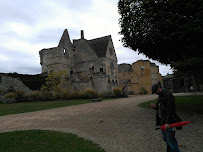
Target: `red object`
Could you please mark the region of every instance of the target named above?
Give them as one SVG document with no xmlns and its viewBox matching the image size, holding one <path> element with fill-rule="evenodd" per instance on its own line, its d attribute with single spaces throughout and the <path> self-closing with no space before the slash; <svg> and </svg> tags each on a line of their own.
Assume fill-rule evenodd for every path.
<svg viewBox="0 0 203 152">
<path fill-rule="evenodd" d="M 181 127 L 188 124 L 192 122 L 193 121 L 183 121 L 185 122 L 180 122 L 172 124 L 170 124 L 170 128 L 177 127 Z M 165 130 L 165 125 L 162 125 L 161 128 L 164 132 Z"/>
</svg>

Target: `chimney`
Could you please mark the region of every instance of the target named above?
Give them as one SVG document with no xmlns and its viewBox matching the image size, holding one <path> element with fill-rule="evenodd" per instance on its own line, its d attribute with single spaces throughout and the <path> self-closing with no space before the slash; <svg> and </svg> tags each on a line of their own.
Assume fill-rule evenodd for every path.
<svg viewBox="0 0 203 152">
<path fill-rule="evenodd" d="M 84 32 L 85 31 L 81 30 L 81 39 L 84 39 Z"/>
</svg>

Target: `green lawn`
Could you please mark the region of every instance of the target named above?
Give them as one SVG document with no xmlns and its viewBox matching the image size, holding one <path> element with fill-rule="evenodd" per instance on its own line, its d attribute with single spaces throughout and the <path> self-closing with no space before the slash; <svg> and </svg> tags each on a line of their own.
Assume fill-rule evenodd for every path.
<svg viewBox="0 0 203 152">
<path fill-rule="evenodd" d="M 192 113 L 203 114 L 203 96 L 177 96 L 175 97 L 176 105 L 177 112 Z M 144 102 L 138 105 L 139 106 L 143 108 L 149 108 L 149 103 L 156 103 L 157 101 L 157 99 L 153 100 L 145 102 Z"/>
<path fill-rule="evenodd" d="M 88 140 L 84 140 L 84 139 L 72 134 L 53 131 L 32 130 L 27 130 L 29 131 L 16 131 L 12 132 L 0 133 L 0 152 L 106 152 L 97 145 Z"/>
<path fill-rule="evenodd" d="M 89 99 L 82 99 L 78 100 L 70 100 L 52 101 L 48 101 L 30 102 L 15 103 L 11 104 L 0 104 L 0 116 L 8 115 L 13 114 L 29 112 L 37 111 L 42 110 L 55 108 L 68 106 L 75 105 L 83 104 L 87 103 L 91 103 L 92 101 Z"/>
<path fill-rule="evenodd" d="M 49 109 L 62 107 L 76 105 L 88 103 L 92 103 L 92 100 L 90 99 L 80 99 L 76 100 L 65 100 L 51 101 L 47 101 L 29 102 L 14 103 L 10 104 L 0 104 L 0 116 L 3 116 L 13 114 L 23 113 L 37 111 Z M 103 101 L 108 100 L 113 100 L 118 98 L 105 98 L 101 100 Z"/>
</svg>

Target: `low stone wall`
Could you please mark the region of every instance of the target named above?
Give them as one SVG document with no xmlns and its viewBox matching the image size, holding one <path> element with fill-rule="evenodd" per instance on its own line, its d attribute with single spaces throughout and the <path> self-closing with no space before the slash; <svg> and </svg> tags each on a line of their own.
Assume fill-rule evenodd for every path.
<svg viewBox="0 0 203 152">
<path fill-rule="evenodd" d="M 13 78 L 9 76 L 5 75 L 3 75 L 2 77 L 1 75 L 0 88 L 1 90 L 5 90 L 5 91 L 12 87 L 16 90 L 22 90 L 26 93 L 24 94 L 29 94 L 33 92 L 33 91 L 26 86 L 19 80 L 17 78 Z"/>
</svg>

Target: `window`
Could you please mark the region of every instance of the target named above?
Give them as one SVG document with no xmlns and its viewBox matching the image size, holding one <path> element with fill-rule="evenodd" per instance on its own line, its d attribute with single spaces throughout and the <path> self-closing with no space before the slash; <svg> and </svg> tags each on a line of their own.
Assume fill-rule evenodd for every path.
<svg viewBox="0 0 203 152">
<path fill-rule="evenodd" d="M 111 76 L 114 76 L 114 65 L 112 61 L 110 66 L 111 72 Z"/>
<path fill-rule="evenodd" d="M 76 49 L 76 46 L 73 46 L 73 51 L 77 50 Z"/>
<path fill-rule="evenodd" d="M 64 47 L 63 52 L 65 55 L 66 50 Z"/>
<path fill-rule="evenodd" d="M 103 72 L 103 68 L 100 68 L 100 72 Z"/>
<path fill-rule="evenodd" d="M 145 74 L 144 73 L 144 67 L 142 66 L 140 67 L 141 71 L 141 75 Z"/>
</svg>

